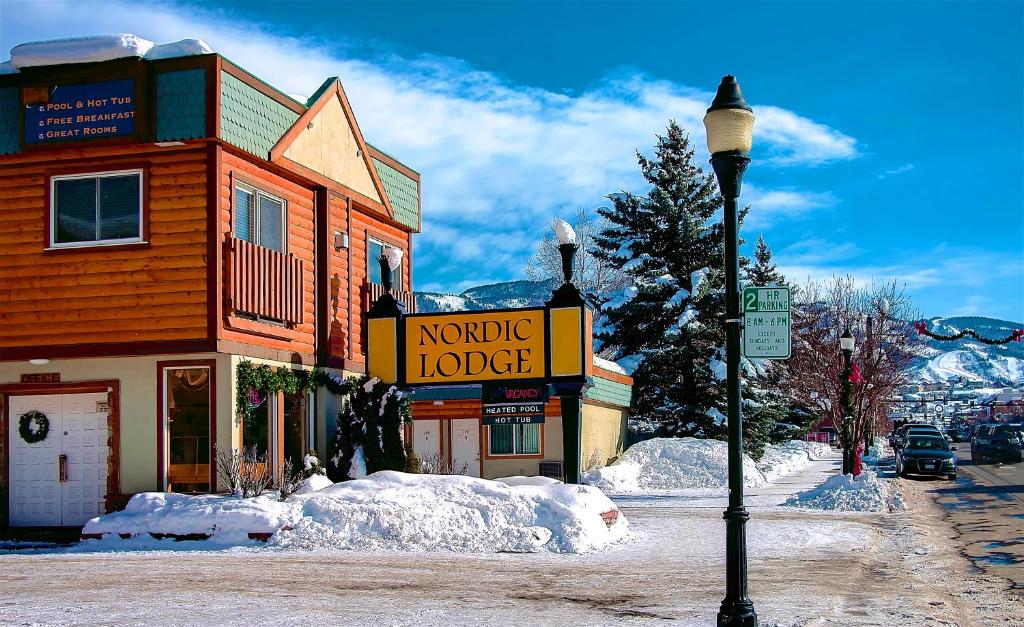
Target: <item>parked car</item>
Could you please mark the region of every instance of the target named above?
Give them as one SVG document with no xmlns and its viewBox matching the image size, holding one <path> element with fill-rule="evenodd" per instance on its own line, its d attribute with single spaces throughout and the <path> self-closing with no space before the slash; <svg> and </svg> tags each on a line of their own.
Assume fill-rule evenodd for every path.
<svg viewBox="0 0 1024 627">
<path fill-rule="evenodd" d="M 1020 431 L 1012 425 L 988 423 L 980 426 L 972 443 L 972 461 L 977 464 L 983 464 L 990 460 L 1000 462 L 1019 463 L 1024 461 L 1024 450 L 1021 443 L 1022 435 Z"/>
<path fill-rule="evenodd" d="M 910 475 L 921 475 L 944 476 L 952 480 L 957 479 L 955 447 L 951 448 L 942 437 L 934 434 L 923 434 L 911 433 L 907 438 L 904 445 L 896 456 L 896 472 L 901 477 L 906 477 Z"/>
<path fill-rule="evenodd" d="M 893 448 L 898 449 L 903 448 L 908 437 L 912 434 L 931 435 L 941 438 L 943 437 L 940 431 L 932 425 L 923 423 L 912 423 L 903 426 L 897 432 Z"/>
<path fill-rule="evenodd" d="M 946 434 L 951 442 L 957 443 L 961 441 L 961 431 L 959 427 L 950 426 L 946 430 Z"/>
</svg>

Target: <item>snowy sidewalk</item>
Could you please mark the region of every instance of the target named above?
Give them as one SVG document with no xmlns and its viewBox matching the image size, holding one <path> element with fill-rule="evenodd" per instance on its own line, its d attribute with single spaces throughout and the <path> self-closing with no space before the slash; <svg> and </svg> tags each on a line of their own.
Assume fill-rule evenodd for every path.
<svg viewBox="0 0 1024 627">
<path fill-rule="evenodd" d="M 800 492 L 820 485 L 830 476 L 838 473 L 841 467 L 841 454 L 837 453 L 826 459 L 813 461 L 806 467 L 791 474 L 782 477 L 772 484 L 760 487 L 749 487 L 745 489 L 745 504 L 749 510 L 754 511 L 780 506 L 790 497 Z M 610 494 L 611 499 L 629 516 L 629 510 L 636 508 L 656 508 L 663 507 L 697 509 L 704 508 L 724 510 L 728 503 L 728 491 L 720 489 L 681 489 L 657 491 L 646 494 Z"/>
</svg>

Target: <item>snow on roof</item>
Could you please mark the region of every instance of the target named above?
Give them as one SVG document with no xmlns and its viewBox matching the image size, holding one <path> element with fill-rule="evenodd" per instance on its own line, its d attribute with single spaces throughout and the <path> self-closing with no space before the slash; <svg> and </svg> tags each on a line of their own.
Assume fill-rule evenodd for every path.
<svg viewBox="0 0 1024 627">
<path fill-rule="evenodd" d="M 620 365 L 612 361 L 601 358 L 595 355 L 593 358 L 593 364 L 598 367 L 608 371 L 628 376 L 627 371 Z"/>
<path fill-rule="evenodd" d="M 152 60 L 213 53 L 213 49 L 200 39 L 186 39 L 161 45 L 128 33 L 66 38 L 22 43 L 12 48 L 10 61 L 0 65 L 0 74 L 13 73 L 23 68 L 76 63 L 91 63 L 131 57 L 137 57 Z"/>
</svg>

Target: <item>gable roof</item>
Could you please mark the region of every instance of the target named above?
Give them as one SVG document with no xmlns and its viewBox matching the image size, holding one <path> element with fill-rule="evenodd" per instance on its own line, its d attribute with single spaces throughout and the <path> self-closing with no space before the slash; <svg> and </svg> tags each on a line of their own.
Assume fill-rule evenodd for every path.
<svg viewBox="0 0 1024 627">
<path fill-rule="evenodd" d="M 370 152 L 359 127 L 340 81 L 336 76 L 328 79 L 317 91 L 309 107 L 282 136 L 270 151 L 269 160 L 273 162 L 286 158 L 286 153 L 306 131 L 311 129 L 314 121 L 329 104 L 335 101 L 339 102 L 358 149 L 358 153 L 389 216 L 395 218 L 395 212 L 378 172 L 370 157 Z M 343 180 L 338 182 L 344 184 Z"/>
</svg>

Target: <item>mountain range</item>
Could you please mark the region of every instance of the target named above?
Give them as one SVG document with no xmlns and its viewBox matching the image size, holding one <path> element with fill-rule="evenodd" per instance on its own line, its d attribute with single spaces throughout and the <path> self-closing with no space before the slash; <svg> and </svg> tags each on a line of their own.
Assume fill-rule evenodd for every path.
<svg viewBox="0 0 1024 627">
<path fill-rule="evenodd" d="M 969 338 L 953 341 L 926 339 L 914 364 L 915 380 L 920 383 L 939 383 L 962 378 L 965 382 L 986 383 L 994 386 L 1013 385 L 1024 385 L 1024 341 L 995 346 L 987 345 Z M 459 294 L 431 292 L 415 292 L 417 311 L 423 313 L 455 311 L 469 311 L 540 306 L 549 299 L 556 285 L 555 281 L 518 280 L 472 287 Z M 1001 338 L 1010 335 L 1014 329 L 1024 328 L 1024 323 L 974 316 L 962 317 L 935 317 L 927 320 L 929 329 L 937 334 L 954 335 L 965 328 L 971 328 L 984 337 Z"/>
</svg>

